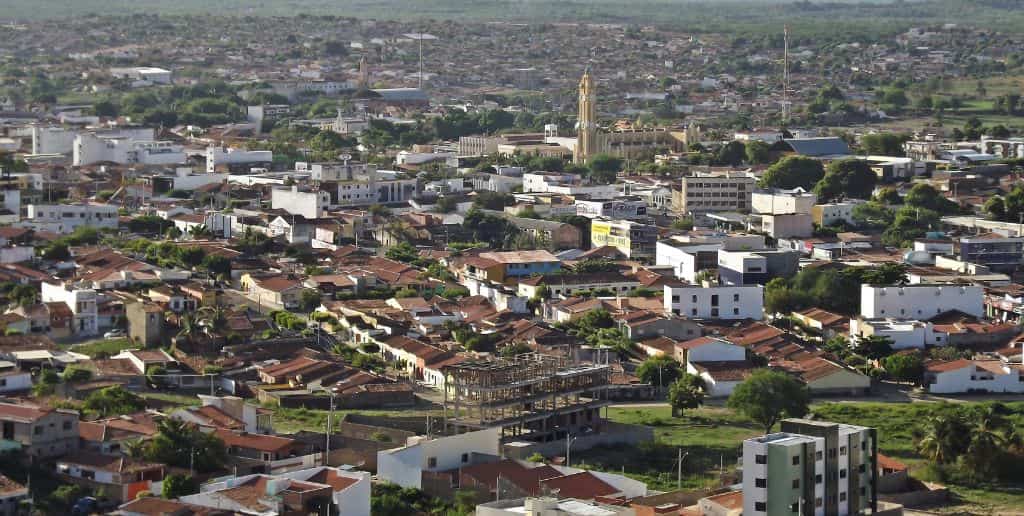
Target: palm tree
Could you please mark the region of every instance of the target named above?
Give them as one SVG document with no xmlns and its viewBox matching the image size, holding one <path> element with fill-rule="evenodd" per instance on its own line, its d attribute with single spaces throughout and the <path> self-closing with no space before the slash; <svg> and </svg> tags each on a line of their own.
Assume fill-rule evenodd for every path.
<svg viewBox="0 0 1024 516">
<path fill-rule="evenodd" d="M 955 461 L 958 455 L 955 432 L 957 426 L 953 421 L 957 416 L 953 414 L 930 415 L 925 421 L 923 429 L 917 439 L 918 451 L 925 457 L 939 464 L 945 464 Z"/>
<path fill-rule="evenodd" d="M 140 438 L 138 439 L 129 440 L 124 442 L 122 450 L 127 456 L 138 459 L 143 457 L 146 451 L 147 446 L 147 442 Z"/>
<path fill-rule="evenodd" d="M 195 336 L 199 333 L 199 326 L 196 320 L 191 315 L 185 314 L 179 318 L 179 331 L 176 337 L 178 338 L 182 338 L 191 342 Z"/>
<path fill-rule="evenodd" d="M 199 324 L 203 327 L 203 331 L 208 334 L 213 333 L 218 333 L 226 327 L 227 323 L 227 309 L 221 305 L 213 305 L 200 308 L 196 313 Z"/>
</svg>

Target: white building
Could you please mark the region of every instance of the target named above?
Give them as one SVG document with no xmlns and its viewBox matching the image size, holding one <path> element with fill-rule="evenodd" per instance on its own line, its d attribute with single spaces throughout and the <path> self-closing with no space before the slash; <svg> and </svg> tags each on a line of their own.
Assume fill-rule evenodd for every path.
<svg viewBox="0 0 1024 516">
<path fill-rule="evenodd" d="M 893 343 L 893 349 L 897 350 L 914 348 L 921 349 L 926 346 L 946 344 L 943 334 L 935 332 L 932 324 L 924 321 L 903 319 L 864 319 L 852 318 L 850 322 L 850 337 L 866 338 L 873 336 L 890 338 Z"/>
<path fill-rule="evenodd" d="M 472 454 L 483 454 L 493 456 L 500 456 L 500 445 L 501 429 L 496 427 L 447 437 L 430 437 L 420 436 L 410 437 L 405 446 L 392 449 L 379 451 L 377 455 L 377 476 L 379 480 L 390 482 L 405 487 L 422 488 L 422 477 L 424 472 L 435 472 L 452 470 L 472 463 Z"/>
<path fill-rule="evenodd" d="M 74 316 L 71 326 L 72 333 L 80 335 L 94 335 L 98 333 L 98 319 L 97 294 L 94 289 L 82 288 L 69 284 L 57 284 L 41 282 L 41 302 L 57 302 L 67 304 Z"/>
<path fill-rule="evenodd" d="M 243 167 L 246 165 L 259 166 L 272 163 L 273 159 L 273 155 L 272 151 L 266 150 L 246 150 L 216 146 L 211 146 L 206 149 L 206 169 L 208 173 L 215 173 L 217 165 L 227 166 L 228 168 L 237 167 Z"/>
<path fill-rule="evenodd" d="M 109 162 L 121 164 L 164 165 L 182 164 L 186 162 L 188 158 L 182 146 L 168 141 L 156 141 L 139 139 L 132 136 L 118 135 L 110 136 L 88 132 L 78 134 L 74 139 L 72 165 L 77 166 L 84 166 L 104 162 Z"/>
<path fill-rule="evenodd" d="M 793 190 L 779 189 L 765 190 L 753 192 L 751 199 L 753 213 L 781 215 L 787 214 L 810 213 L 817 200 L 817 196 L 812 192 L 808 192 L 802 188 L 791 189 Z"/>
<path fill-rule="evenodd" d="M 314 219 L 321 218 L 330 203 L 330 193 L 326 191 L 300 191 L 297 185 L 290 188 L 276 188 L 271 190 L 271 209 L 280 209 L 294 215 L 300 215 L 308 219 Z"/>
<path fill-rule="evenodd" d="M 927 366 L 924 376 L 926 385 L 930 393 L 944 394 L 977 392 L 998 393 L 1024 393 L 1024 378 L 1019 365 L 1003 363 L 999 360 L 972 360 L 962 359 L 949 362 L 933 363 Z"/>
<path fill-rule="evenodd" d="M 794 213 L 792 214 L 764 214 L 760 215 L 760 222 L 758 230 L 776 239 L 783 238 L 801 238 L 813 236 L 813 225 L 812 216 L 808 213 Z M 756 222 L 752 224 L 756 227 Z"/>
<path fill-rule="evenodd" d="M 820 204 L 814 205 L 811 211 L 813 222 L 823 226 L 833 225 L 839 223 L 843 223 L 851 225 L 856 224 L 853 215 L 854 209 L 858 206 L 865 203 L 867 201 L 855 200 L 848 200 L 843 202 Z"/>
<path fill-rule="evenodd" d="M 143 85 L 144 83 L 155 84 L 171 84 L 172 80 L 172 72 L 163 68 L 151 67 L 118 67 L 109 69 L 110 74 L 116 78 L 125 78 L 137 81 L 133 86 Z"/>
<path fill-rule="evenodd" d="M 956 310 L 978 318 L 984 317 L 983 288 L 979 286 L 915 284 L 902 286 L 883 286 L 861 285 L 861 317 L 867 319 L 897 318 L 926 320 L 944 312 Z"/>
<path fill-rule="evenodd" d="M 69 154 L 73 151 L 75 139 L 78 133 L 74 129 L 57 126 L 41 127 L 43 126 L 32 126 L 32 154 Z"/>
<path fill-rule="evenodd" d="M 116 229 L 118 225 L 118 207 L 109 205 L 87 204 L 77 204 L 73 205 L 27 205 L 26 217 L 21 224 L 37 231 L 49 231 L 63 234 L 67 234 L 82 226 L 94 227 L 100 229 Z"/>
<path fill-rule="evenodd" d="M 729 286 L 705 285 L 671 286 L 667 284 L 664 288 L 664 303 L 666 312 L 690 318 L 717 319 L 748 319 L 759 320 L 763 318 L 763 285 Z"/>
<path fill-rule="evenodd" d="M 612 200 L 585 200 L 579 199 L 575 200 L 576 214 L 590 218 L 596 218 L 600 217 L 629 220 L 649 219 L 646 201 L 636 198 L 620 197 Z"/>
</svg>

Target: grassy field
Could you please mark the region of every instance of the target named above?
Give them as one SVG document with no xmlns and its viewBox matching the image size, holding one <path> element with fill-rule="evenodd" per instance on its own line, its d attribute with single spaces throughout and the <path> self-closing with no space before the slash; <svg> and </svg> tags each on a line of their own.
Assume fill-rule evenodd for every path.
<svg viewBox="0 0 1024 516">
<path fill-rule="evenodd" d="M 273 422 L 275 430 L 279 433 L 293 433 L 300 430 L 304 430 L 316 432 L 323 432 L 326 426 L 328 411 L 302 408 L 293 409 L 293 408 L 269 407 L 274 411 Z M 384 416 L 391 415 L 405 417 L 432 417 L 441 417 L 441 412 L 437 410 L 424 408 L 395 411 L 365 410 L 334 410 L 334 421 L 340 420 L 345 414 L 356 413 L 371 416 Z"/>
<path fill-rule="evenodd" d="M 118 338 L 116 339 L 99 339 L 72 346 L 71 351 L 94 357 L 99 354 L 105 354 L 109 356 L 115 355 L 121 351 L 127 349 L 137 348 L 140 346 L 133 343 L 127 338 Z"/>
<path fill-rule="evenodd" d="M 652 489 L 665 490 L 674 489 L 676 485 L 676 458 L 680 447 L 686 455 L 683 462 L 683 487 L 693 489 L 718 485 L 721 463 L 726 472 L 735 470 L 743 439 L 763 434 L 763 429 L 728 409 L 709 407 L 687 412 L 683 418 L 672 418 L 668 407 L 646 407 L 642 408 L 609 408 L 609 417 L 616 422 L 647 425 L 655 429 L 656 443 L 639 447 L 607 447 L 573 454 L 573 464 L 622 473 L 647 482 Z M 944 406 L 938 403 L 895 404 L 891 403 L 823 403 L 812 406 L 812 412 L 821 419 L 878 428 L 880 452 L 907 463 L 913 473 L 926 474 L 926 463 L 914 450 L 913 432 L 919 421 Z M 997 514 L 1024 507 L 1024 484 L 1017 486 L 988 486 L 981 488 L 950 485 L 957 497 L 957 503 L 946 511 L 964 511 L 974 514 Z M 1024 425 L 1024 402 L 1004 403 L 1013 413 L 1012 419 L 1019 425 Z"/>
</svg>

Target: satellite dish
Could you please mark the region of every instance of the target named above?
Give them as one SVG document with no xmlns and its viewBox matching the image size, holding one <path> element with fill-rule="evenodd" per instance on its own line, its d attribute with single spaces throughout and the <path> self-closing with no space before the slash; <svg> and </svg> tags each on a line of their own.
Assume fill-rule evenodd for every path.
<svg viewBox="0 0 1024 516">
<path fill-rule="evenodd" d="M 348 161 L 352 159 L 352 157 L 350 154 L 344 153 L 346 154 L 341 154 L 338 156 L 340 160 L 344 161 Z"/>
</svg>

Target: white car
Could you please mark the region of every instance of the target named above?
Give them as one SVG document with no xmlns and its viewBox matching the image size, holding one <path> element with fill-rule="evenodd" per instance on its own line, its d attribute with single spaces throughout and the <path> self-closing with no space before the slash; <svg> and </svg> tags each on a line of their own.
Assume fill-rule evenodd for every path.
<svg viewBox="0 0 1024 516">
<path fill-rule="evenodd" d="M 106 339 L 112 339 L 119 338 L 127 336 L 126 335 L 125 331 L 120 329 L 115 329 L 105 333 L 103 336 Z"/>
</svg>

